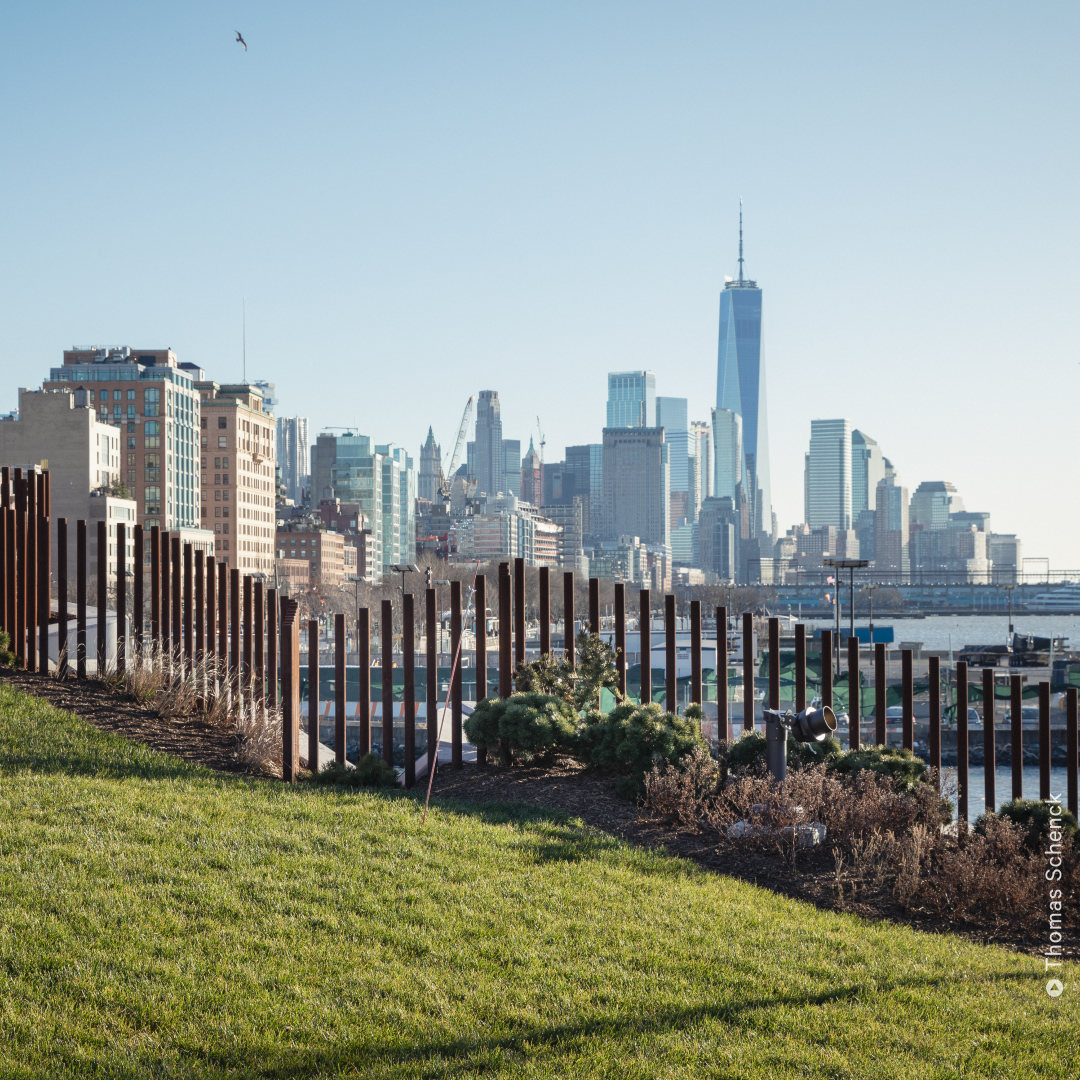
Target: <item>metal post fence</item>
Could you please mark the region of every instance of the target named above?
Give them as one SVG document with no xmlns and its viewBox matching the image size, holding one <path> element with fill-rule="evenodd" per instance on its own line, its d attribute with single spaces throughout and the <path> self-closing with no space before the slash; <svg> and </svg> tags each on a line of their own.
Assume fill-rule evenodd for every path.
<svg viewBox="0 0 1080 1080">
<path fill-rule="evenodd" d="M 308 673 L 307 713 L 308 743 L 307 757 L 309 769 L 314 773 L 319 773 L 319 746 L 320 740 L 319 727 L 321 698 L 319 652 L 319 625 L 317 619 L 310 619 L 307 626 Z"/>
<path fill-rule="evenodd" d="M 902 669 L 902 747 L 910 751 L 914 751 L 914 706 L 913 651 L 905 648 L 901 651 Z"/>
<path fill-rule="evenodd" d="M 271 707 L 277 707 L 279 699 L 279 642 L 278 609 L 279 600 L 276 589 L 268 589 L 267 594 L 267 632 L 268 636 L 267 663 L 267 694 Z"/>
<path fill-rule="evenodd" d="M 564 572 L 564 638 L 565 656 L 572 668 L 575 663 L 575 599 L 574 595 L 575 585 L 573 572 Z"/>
<path fill-rule="evenodd" d="M 370 610 L 366 608 L 359 608 L 357 620 L 357 635 L 359 672 L 358 713 L 360 721 L 359 730 L 359 757 L 363 758 L 371 750 L 371 667 L 370 644 Z M 433 663 L 429 678 L 435 677 L 435 668 Z"/>
<path fill-rule="evenodd" d="M 346 622 L 344 613 L 335 613 L 334 639 L 335 653 L 335 757 L 338 764 L 345 765 L 347 757 L 346 734 L 347 683 L 346 668 Z"/>
<path fill-rule="evenodd" d="M 474 700 L 478 703 L 487 697 L 487 648 L 486 625 L 486 585 L 484 576 L 477 574 L 474 601 L 475 674 L 476 687 Z M 476 751 L 476 760 L 479 767 L 486 764 L 487 753 L 486 746 L 477 746 Z M 410 768 L 407 748 L 406 753 L 406 770 Z M 407 775 L 406 780 L 407 787 L 412 785 Z M 409 685 L 407 675 L 405 685 Z M 412 616 L 410 607 L 410 621 Z"/>
<path fill-rule="evenodd" d="M 956 668 L 956 718 L 957 732 L 956 737 L 957 755 L 958 803 L 958 818 L 964 822 L 968 823 L 969 775 L 968 684 L 968 664 L 964 661 L 958 661 Z"/>
<path fill-rule="evenodd" d="M 141 665 L 143 655 L 144 624 L 145 548 L 144 527 L 136 523 L 134 530 L 133 565 L 133 612 L 131 638 L 135 656 Z"/>
<path fill-rule="evenodd" d="M 164 657 L 171 657 L 172 646 L 170 609 L 171 605 L 171 584 L 170 563 L 171 539 L 167 530 L 159 533 L 160 549 L 159 555 L 160 619 L 160 639 L 158 643 Z"/>
<path fill-rule="evenodd" d="M 193 545 L 186 542 L 183 546 L 183 603 L 184 607 L 182 616 L 183 636 L 184 670 L 190 677 L 194 668 L 194 646 L 193 633 L 194 611 L 194 588 Z"/>
<path fill-rule="evenodd" d="M 49 669 L 49 633 L 51 613 L 51 524 L 48 512 L 48 502 L 46 494 L 49 472 L 44 472 L 41 477 L 42 495 L 39 505 L 42 511 L 39 518 L 38 533 L 38 596 L 39 610 L 38 614 L 40 670 L 47 673 Z"/>
<path fill-rule="evenodd" d="M 848 707 L 849 723 L 849 748 L 854 750 L 861 748 L 861 688 L 860 665 L 860 643 L 858 637 L 853 636 L 848 638 L 848 693 L 849 703 Z"/>
<path fill-rule="evenodd" d="M 182 675 L 184 668 L 184 645 L 182 627 L 182 541 L 180 535 L 175 535 L 170 537 L 171 617 L 172 629 L 171 633 L 172 649 L 177 673 Z"/>
<path fill-rule="evenodd" d="M 108 527 L 106 521 L 102 520 L 97 523 L 97 656 L 97 676 L 100 680 L 105 675 L 107 660 L 107 607 L 108 585 Z"/>
<path fill-rule="evenodd" d="M 231 700 L 231 682 L 229 640 L 229 618 L 230 610 L 229 593 L 230 571 L 226 561 L 222 560 L 218 563 L 217 614 L 217 654 L 220 690 L 227 700 Z"/>
<path fill-rule="evenodd" d="M 242 670 L 242 702 L 250 703 L 252 694 L 252 688 L 254 669 L 254 660 L 253 639 L 254 635 L 253 616 L 253 581 L 250 575 L 243 575 L 243 615 Z"/>
<path fill-rule="evenodd" d="M 1038 685 L 1039 733 L 1039 742 L 1040 800 L 1048 800 L 1051 796 L 1051 784 L 1050 780 L 1051 754 L 1050 682 L 1041 680 Z"/>
<path fill-rule="evenodd" d="M 642 589 L 639 593 L 639 655 L 640 685 L 640 703 L 644 705 L 652 702 L 651 633 L 651 601 L 650 590 Z"/>
<path fill-rule="evenodd" d="M 1017 800 L 1023 798 L 1023 740 L 1022 717 L 1022 677 L 1018 674 L 1011 674 L 1010 679 L 1011 777 L 1012 787 L 1012 799 Z"/>
<path fill-rule="evenodd" d="M 678 713 L 677 686 L 676 620 L 675 596 L 668 593 L 665 598 L 665 707 L 668 712 L 674 714 Z"/>
<path fill-rule="evenodd" d="M 282 729 L 283 745 L 282 761 L 284 782 L 296 782 L 299 766 L 299 628 L 298 604 L 297 600 L 287 599 L 282 602 L 282 634 L 281 639 L 283 687 Z"/>
<path fill-rule="evenodd" d="M 208 664 L 206 689 L 208 700 L 215 701 L 219 692 L 218 681 L 217 644 L 217 566 L 213 556 L 207 556 L 205 566 L 205 600 L 204 615 L 205 625 L 204 646 Z"/>
<path fill-rule="evenodd" d="M 753 615 L 748 612 L 743 614 L 743 731 L 751 731 L 754 727 L 755 705 L 755 684 L 756 652 L 754 640 Z"/>
<path fill-rule="evenodd" d="M 929 730 L 928 734 L 929 748 L 929 768 L 936 770 L 938 787 L 940 791 L 941 751 L 941 709 L 940 686 L 940 658 L 932 655 L 929 659 Z"/>
<path fill-rule="evenodd" d="M 69 658 L 68 654 L 69 632 L 68 585 L 68 549 L 67 518 L 57 518 L 57 579 L 58 613 L 57 658 L 59 676 L 65 679 L 69 673 Z M 6 518 L 6 512 L 2 516 Z"/>
<path fill-rule="evenodd" d="M 200 548 L 194 552 L 193 580 L 194 584 L 194 604 L 192 614 L 192 618 L 194 626 L 194 647 L 196 663 L 202 668 L 205 657 L 206 603 L 206 579 L 205 552 Z"/>
<path fill-rule="evenodd" d="M 411 788 L 415 782 L 415 725 L 416 713 L 415 690 L 415 633 L 414 598 L 411 593 L 404 593 L 403 598 L 403 619 L 402 646 L 404 685 L 404 777 L 406 788 Z M 482 577 L 478 582 L 478 595 L 482 596 Z M 483 622 L 483 609 L 481 604 L 479 619 Z M 480 652 L 478 648 L 478 679 L 480 670 L 479 663 Z"/>
<path fill-rule="evenodd" d="M 229 568 L 229 673 L 230 697 L 237 702 L 238 708 L 242 710 L 243 704 L 241 681 L 241 593 L 240 570 L 233 568 Z M 299 625 L 297 631 L 299 641 Z"/>
<path fill-rule="evenodd" d="M 161 543 L 159 526 L 152 526 L 150 532 L 150 544 L 151 566 L 150 578 L 151 628 L 151 643 L 153 650 L 159 651 L 161 647 L 161 586 L 160 579 L 161 557 Z"/>
<path fill-rule="evenodd" d="M 550 655 L 550 572 L 548 566 L 544 566 L 539 569 L 539 610 L 540 632 L 540 655 Z"/>
<path fill-rule="evenodd" d="M 728 677 L 729 657 L 727 627 L 727 606 L 718 606 L 716 610 L 716 632 L 717 654 L 716 668 L 718 717 L 717 736 L 718 740 L 730 740 L 733 734 L 729 713 L 729 694 Z"/>
<path fill-rule="evenodd" d="M 435 769 L 438 757 L 438 722 L 437 718 L 438 696 L 437 661 L 437 642 L 436 638 L 438 617 L 435 588 L 428 588 L 425 594 L 425 615 L 426 629 L 425 636 L 426 658 L 426 724 L 427 768 L 429 773 Z M 502 628 L 500 624 L 500 652 L 502 648 Z M 500 681 L 502 677 L 502 662 L 500 658 Z M 500 569 L 500 586 L 502 574 Z"/>
<path fill-rule="evenodd" d="M 875 743 L 881 747 L 887 744 L 887 722 L 886 643 L 877 641 L 874 645 L 875 675 Z"/>
<path fill-rule="evenodd" d="M 263 581 L 255 581 L 253 601 L 254 613 L 254 669 L 255 673 L 254 686 L 255 695 L 261 706 L 265 700 L 266 666 L 266 624 L 265 589 Z"/>
<path fill-rule="evenodd" d="M 589 629 L 591 634 L 599 634 L 600 630 L 599 595 L 599 580 L 595 577 L 589 579 Z"/>
<path fill-rule="evenodd" d="M 76 525 L 76 655 L 77 677 L 84 680 L 87 676 L 87 521 L 78 519 Z"/>
<path fill-rule="evenodd" d="M 26 480 L 26 532 L 24 577 L 26 596 L 25 612 L 26 622 L 26 645 L 25 668 L 29 673 L 37 670 L 38 591 L 37 584 L 37 545 L 38 523 L 36 474 L 30 471 Z"/>
<path fill-rule="evenodd" d="M 518 667 L 525 663 L 526 651 L 526 610 L 524 558 L 514 558 L 514 668 L 516 673 Z M 456 647 L 452 647 L 452 654 L 457 655 Z"/>
<path fill-rule="evenodd" d="M 451 746 L 451 765 L 453 769 L 462 769 L 462 673 L 460 663 L 453 666 L 451 681 L 451 705 L 452 709 Z M 455 657 L 459 655 L 462 631 L 462 600 L 461 581 L 451 581 L 451 655 Z"/>
<path fill-rule="evenodd" d="M 769 709 L 779 710 L 780 706 L 780 620 L 775 617 L 770 617 L 768 624 L 769 672 Z"/>
<path fill-rule="evenodd" d="M 393 611 L 392 600 L 383 600 L 381 606 L 381 617 L 380 621 L 381 639 L 382 723 L 382 758 L 388 764 L 393 765 L 394 760 L 393 749 Z M 458 583 L 459 595 L 460 597 L 460 583 Z"/>
<path fill-rule="evenodd" d="M 833 695 L 833 667 L 832 663 L 833 649 L 833 631 L 824 628 L 821 633 L 821 693 L 822 705 L 832 708 L 834 704 Z"/>
<path fill-rule="evenodd" d="M 1080 812 L 1078 802 L 1078 744 L 1080 721 L 1078 717 L 1078 691 L 1076 687 L 1068 687 L 1066 693 L 1066 760 L 1068 809 L 1076 817 Z"/>
<path fill-rule="evenodd" d="M 511 586 L 508 563 L 500 563 L 498 580 L 499 588 L 499 698 L 506 699 L 512 694 L 512 688 L 511 611 Z"/>
<path fill-rule="evenodd" d="M 691 700 L 693 704 L 701 706 L 703 699 L 702 674 L 702 643 L 701 602 L 693 599 L 690 603 L 691 642 Z"/>
<path fill-rule="evenodd" d="M 983 688 L 984 762 L 984 781 L 985 807 L 987 812 L 994 812 L 997 806 L 996 795 L 996 754 L 994 688 L 994 672 L 992 668 L 984 668 L 982 678 Z"/>
<path fill-rule="evenodd" d="M 620 696 L 626 696 L 626 637 L 625 584 L 616 582 L 614 589 L 614 615 L 615 619 L 614 644 L 616 655 L 615 661 L 618 678 L 618 688 Z"/>
<path fill-rule="evenodd" d="M 116 534 L 116 666 L 119 675 L 123 676 L 126 672 L 126 625 L 127 621 L 126 558 L 126 525 L 119 521 L 115 526 Z"/>
<path fill-rule="evenodd" d="M 796 712 L 802 712 L 806 707 L 806 648 L 805 625 L 799 622 L 795 627 L 795 684 L 794 707 Z"/>
</svg>

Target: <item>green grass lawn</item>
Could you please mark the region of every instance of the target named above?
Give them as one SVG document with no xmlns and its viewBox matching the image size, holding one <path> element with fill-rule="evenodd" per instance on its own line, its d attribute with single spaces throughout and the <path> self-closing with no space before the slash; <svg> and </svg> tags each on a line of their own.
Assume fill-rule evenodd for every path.
<svg viewBox="0 0 1080 1080">
<path fill-rule="evenodd" d="M 1050 1000 L 1041 960 L 829 913 L 702 871 L 678 859 L 644 853 L 568 820 L 508 806 L 437 805 L 422 828 L 419 802 L 411 796 L 356 793 L 219 776 L 110 736 L 0 684 L 0 1076 L 259 1076 L 888 1077 L 1077 1076 L 1077 986 Z"/>
</svg>

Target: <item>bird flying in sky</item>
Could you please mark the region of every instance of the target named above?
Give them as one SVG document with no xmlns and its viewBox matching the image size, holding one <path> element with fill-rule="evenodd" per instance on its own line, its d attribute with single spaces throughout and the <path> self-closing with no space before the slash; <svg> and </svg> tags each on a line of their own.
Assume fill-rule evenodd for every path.
<svg viewBox="0 0 1080 1080">
<path fill-rule="evenodd" d="M 238 30 L 236 33 L 236 41 L 243 45 L 244 50 L 247 51 L 248 48 L 241 34 Z"/>
</svg>

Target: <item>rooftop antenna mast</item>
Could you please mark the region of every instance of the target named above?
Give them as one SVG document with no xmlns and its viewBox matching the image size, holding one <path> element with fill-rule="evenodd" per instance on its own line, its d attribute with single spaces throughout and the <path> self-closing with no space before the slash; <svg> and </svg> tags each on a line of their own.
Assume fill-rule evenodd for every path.
<svg viewBox="0 0 1080 1080">
<path fill-rule="evenodd" d="M 743 201 L 740 196 L 739 227 L 739 255 L 738 259 L 739 269 L 738 281 L 741 285 L 744 281 L 743 272 Z"/>
<path fill-rule="evenodd" d="M 242 327 L 243 369 L 243 381 L 246 385 L 246 296 L 243 300 Z M 740 257 L 741 255 L 741 238 L 740 240 Z M 741 224 L 740 226 L 740 239 L 741 237 Z"/>
</svg>

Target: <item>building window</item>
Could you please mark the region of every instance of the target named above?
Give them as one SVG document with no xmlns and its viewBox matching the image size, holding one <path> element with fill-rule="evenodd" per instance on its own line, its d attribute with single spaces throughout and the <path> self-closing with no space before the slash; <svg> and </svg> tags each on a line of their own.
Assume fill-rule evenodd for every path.
<svg viewBox="0 0 1080 1080">
<path fill-rule="evenodd" d="M 218 437 L 218 448 L 225 448 L 228 444 L 227 440 L 227 436 L 222 435 Z"/>
<path fill-rule="evenodd" d="M 201 417 L 200 421 L 200 425 L 201 429 L 207 429 L 207 417 Z"/>
<path fill-rule="evenodd" d="M 218 416 L 217 421 L 218 419 L 217 426 L 220 429 L 227 429 L 227 417 L 223 416 Z"/>
<path fill-rule="evenodd" d="M 149 514 L 161 514 L 161 504 L 160 487 L 156 485 L 144 487 L 144 513 Z"/>
<path fill-rule="evenodd" d="M 160 453 L 147 453 L 144 460 L 145 472 L 145 482 L 150 483 L 156 483 L 160 482 Z"/>
<path fill-rule="evenodd" d="M 155 449 L 160 447 L 160 422 L 156 421 L 150 421 L 144 424 L 144 444 L 146 448 L 153 448 Z"/>
<path fill-rule="evenodd" d="M 222 528 L 222 532 L 227 535 L 229 534 L 229 523 L 224 523 Z"/>
<path fill-rule="evenodd" d="M 135 401 L 135 389 L 128 389 L 126 392 L 126 397 L 128 401 Z"/>
<path fill-rule="evenodd" d="M 127 448 L 130 450 L 134 450 L 136 447 L 136 440 L 134 436 L 127 436 Z"/>
<path fill-rule="evenodd" d="M 129 420 L 134 420 L 135 414 L 135 404 L 127 404 L 126 414 Z"/>
</svg>

